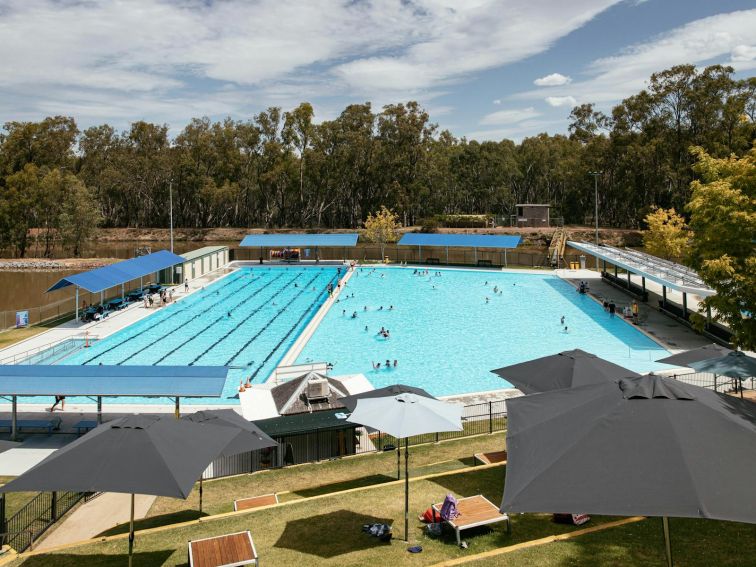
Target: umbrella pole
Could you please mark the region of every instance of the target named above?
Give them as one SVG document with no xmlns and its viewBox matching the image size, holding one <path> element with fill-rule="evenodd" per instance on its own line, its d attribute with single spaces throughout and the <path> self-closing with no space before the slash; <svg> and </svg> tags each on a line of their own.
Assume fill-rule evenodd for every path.
<svg viewBox="0 0 756 567">
<path fill-rule="evenodd" d="M 409 512 L 408 514 L 409 502 L 409 494 L 408 471 L 408 438 L 405 438 L 405 512 L 404 516 L 405 538 L 409 544 L 408 522 Z"/>
<path fill-rule="evenodd" d="M 401 479 L 401 445 L 399 441 L 396 451 L 397 453 L 397 480 Z"/>
<path fill-rule="evenodd" d="M 131 494 L 130 517 L 129 533 L 128 546 L 128 563 L 129 567 L 132 567 L 132 559 L 134 539 L 134 517 L 135 501 L 135 497 L 134 493 Z"/>
<path fill-rule="evenodd" d="M 668 516 L 664 516 L 662 519 L 663 523 L 663 527 L 665 542 L 667 562 L 668 567 L 673 567 L 672 554 L 670 538 Z"/>
<path fill-rule="evenodd" d="M 202 513 L 203 493 L 203 479 L 202 475 L 201 475 L 199 483 L 199 508 L 200 516 Z"/>
</svg>

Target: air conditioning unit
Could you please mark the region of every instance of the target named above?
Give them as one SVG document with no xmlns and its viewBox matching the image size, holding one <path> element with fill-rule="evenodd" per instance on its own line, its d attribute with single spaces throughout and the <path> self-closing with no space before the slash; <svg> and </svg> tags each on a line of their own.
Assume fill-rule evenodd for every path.
<svg viewBox="0 0 756 567">
<path fill-rule="evenodd" d="M 308 400 L 327 399 L 330 394 L 330 389 L 328 381 L 326 378 L 315 378 L 308 381 L 305 394 Z"/>
</svg>

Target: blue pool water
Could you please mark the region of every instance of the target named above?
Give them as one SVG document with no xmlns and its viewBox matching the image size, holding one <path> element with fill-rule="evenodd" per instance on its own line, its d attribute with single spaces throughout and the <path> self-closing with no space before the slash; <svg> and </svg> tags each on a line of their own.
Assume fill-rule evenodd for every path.
<svg viewBox="0 0 756 567">
<path fill-rule="evenodd" d="M 266 379 L 327 297 L 326 288 L 329 282 L 336 282 L 337 268 L 266 267 L 241 269 L 182 300 L 171 304 L 142 320 L 66 358 L 61 364 L 148 365 L 225 365 L 239 367 L 230 373 L 221 398 L 186 399 L 181 403 L 223 404 L 238 403 L 237 387 L 242 377 L 252 376 L 254 382 L 260 382 Z M 171 403 L 167 398 L 110 398 L 109 403 L 158 404 Z M 23 400 L 40 404 L 40 398 Z M 73 398 L 73 402 L 89 402 Z"/>
<path fill-rule="evenodd" d="M 491 373 L 492 369 L 579 347 L 639 373 L 665 368 L 653 361 L 666 355 L 667 351 L 620 317 L 611 317 L 593 300 L 577 293 L 572 286 L 553 275 L 545 274 L 432 269 L 429 276 L 413 275 L 414 268 L 361 268 L 352 276 L 338 304 L 334 304 L 300 355 L 297 362 L 326 361 L 334 364 L 333 375 L 363 373 L 376 388 L 395 383 L 403 383 L 422 387 L 436 396 L 483 391 L 507 387 L 508 383 Z M 390 339 L 384 339 L 376 334 L 382 326 L 390 330 Z M 371 363 L 379 361 L 382 369 L 374 370 Z M 393 365 L 388 371 L 384 366 L 387 358 Z M 563 315 L 568 329 L 566 333 L 560 320 Z M 493 293 L 496 285 L 503 294 Z"/>
</svg>

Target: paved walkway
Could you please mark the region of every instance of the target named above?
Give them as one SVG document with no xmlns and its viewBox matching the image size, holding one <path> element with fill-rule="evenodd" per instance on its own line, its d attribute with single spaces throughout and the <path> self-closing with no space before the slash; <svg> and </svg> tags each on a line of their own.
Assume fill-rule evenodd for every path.
<svg viewBox="0 0 756 567">
<path fill-rule="evenodd" d="M 34 549 L 41 550 L 93 538 L 104 531 L 121 524 L 128 522 L 130 518 L 130 494 L 104 493 L 89 502 L 83 504 L 77 508 L 49 533 Z M 142 519 L 146 516 L 156 497 L 145 495 L 135 495 L 135 519 Z"/>
</svg>

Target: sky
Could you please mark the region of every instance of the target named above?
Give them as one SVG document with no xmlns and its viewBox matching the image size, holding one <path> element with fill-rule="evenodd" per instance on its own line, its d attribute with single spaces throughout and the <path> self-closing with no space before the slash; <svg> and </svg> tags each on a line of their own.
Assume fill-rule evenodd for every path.
<svg viewBox="0 0 756 567">
<path fill-rule="evenodd" d="M 0 0 L 0 122 L 39 119 L 53 115 L 73 116 L 81 129 L 107 122 L 121 131 L 138 119 L 167 124 L 175 136 L 192 117 L 248 119 L 271 105 L 290 110 L 305 100 L 314 106 L 316 122 L 336 118 L 347 104 L 370 101 L 376 111 L 386 104 L 417 100 L 429 111 L 432 121 L 456 135 L 480 140 L 521 139 L 542 132 L 565 133 L 573 105 L 590 102 L 603 111 L 643 88 L 652 73 L 682 63 L 733 65 L 739 78 L 756 75 L 756 6 L 750 0 L 231 0 Z"/>
</svg>

